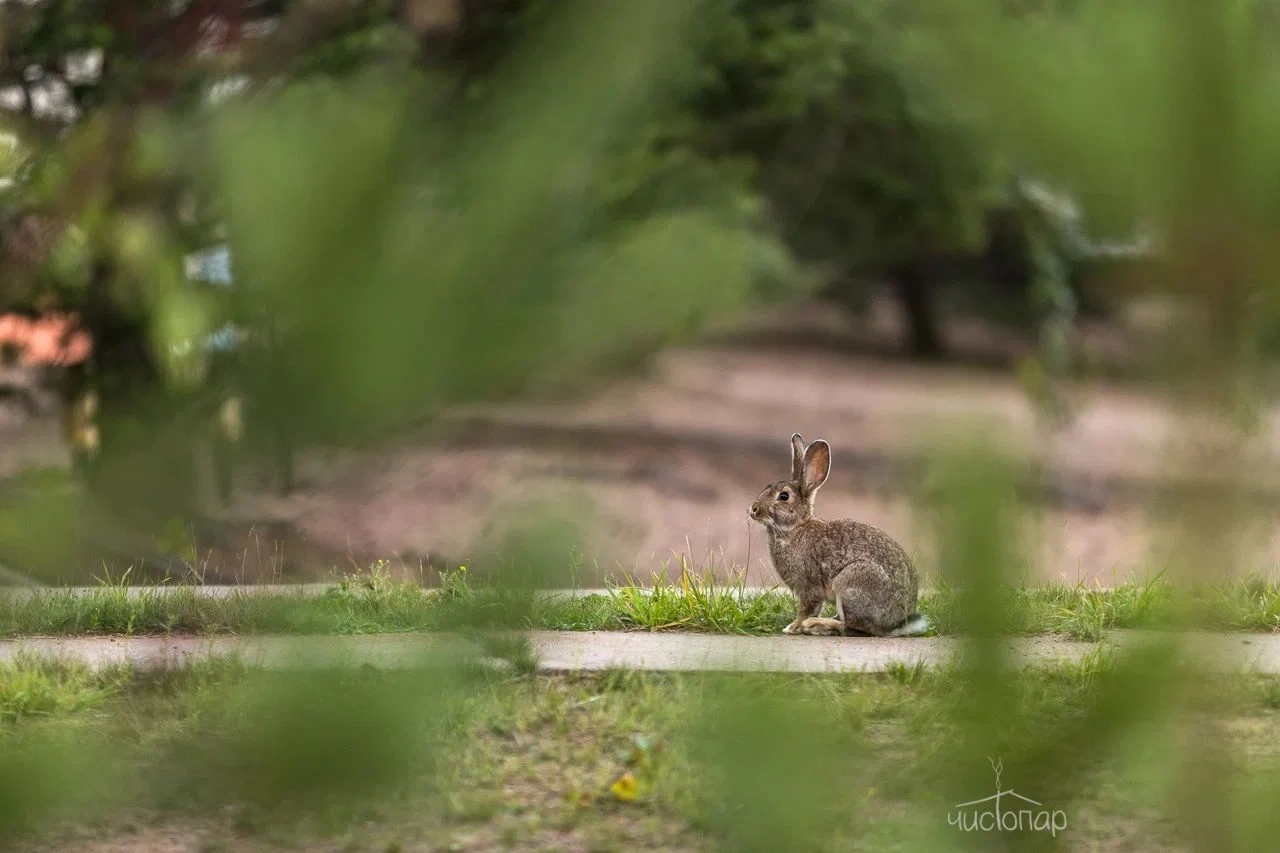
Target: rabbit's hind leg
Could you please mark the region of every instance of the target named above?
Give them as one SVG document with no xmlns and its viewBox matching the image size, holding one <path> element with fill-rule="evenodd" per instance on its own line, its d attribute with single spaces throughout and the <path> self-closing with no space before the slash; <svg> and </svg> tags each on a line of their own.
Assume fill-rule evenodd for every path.
<svg viewBox="0 0 1280 853">
<path fill-rule="evenodd" d="M 844 625 L 844 634 L 866 636 L 885 636 L 905 621 L 905 616 L 890 584 L 886 582 L 883 570 L 873 563 L 854 563 L 839 574 L 833 584 L 836 588 L 835 600 L 838 620 Z"/>
</svg>

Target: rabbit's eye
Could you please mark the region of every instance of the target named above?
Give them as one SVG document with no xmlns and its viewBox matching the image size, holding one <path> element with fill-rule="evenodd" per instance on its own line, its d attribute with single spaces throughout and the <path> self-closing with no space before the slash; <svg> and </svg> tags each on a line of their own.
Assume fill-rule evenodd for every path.
<svg viewBox="0 0 1280 853">
<path fill-rule="evenodd" d="M 783 489 L 778 496 L 778 500 L 783 501 L 789 501 L 789 492 Z"/>
</svg>

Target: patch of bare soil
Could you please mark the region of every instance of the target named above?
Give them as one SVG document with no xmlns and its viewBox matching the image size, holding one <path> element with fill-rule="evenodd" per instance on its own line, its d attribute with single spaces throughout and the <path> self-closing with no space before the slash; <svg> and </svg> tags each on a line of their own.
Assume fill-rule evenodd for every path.
<svg viewBox="0 0 1280 853">
<path fill-rule="evenodd" d="M 159 826 L 75 839 L 52 847 L 32 848 L 24 853 L 219 853 L 344 853 L 348 851 L 368 851 L 372 853 L 434 853 L 445 850 L 461 853 L 492 853 L 512 850 L 587 853 L 596 850 L 645 850 L 690 851 L 708 848 L 707 844 L 681 844 L 680 834 L 669 830 L 658 820 L 638 820 L 621 813 L 607 827 L 588 832 L 575 828 L 551 826 L 530 830 L 521 825 L 517 838 L 512 838 L 512 820 L 492 819 L 451 831 L 407 825 L 398 827 L 352 827 L 349 839 L 295 839 L 247 836 L 230 828 L 208 828 L 203 822 L 167 821 Z"/>
<path fill-rule="evenodd" d="M 456 412 L 450 438 L 409 437 L 375 450 L 310 452 L 299 462 L 299 491 L 285 500 L 246 483 L 230 523 L 205 550 L 200 572 L 208 581 L 245 580 L 347 569 L 380 555 L 413 576 L 425 565 L 492 558 L 503 545 L 504 509 L 555 506 L 590 530 L 579 573 L 550 581 L 592 583 L 631 572 L 643 579 L 680 554 L 698 566 L 745 567 L 748 583 L 775 583 L 762 531 L 746 521 L 746 508 L 760 487 L 787 474 L 790 433 L 832 442 L 834 470 L 817 503 L 821 516 L 855 518 L 883 527 L 918 555 L 927 573 L 937 567 L 928 518 L 917 509 L 919 496 L 931 483 L 930 443 L 974 432 L 1030 464 L 1034 475 L 1023 487 L 1027 518 L 1026 574 L 1030 580 L 1112 580 L 1155 572 L 1184 547 L 1180 529 L 1152 511 L 1189 498 L 1215 505 L 1257 508 L 1233 519 L 1244 569 L 1271 572 L 1280 546 L 1270 524 L 1280 487 L 1273 459 L 1280 447 L 1280 418 L 1272 412 L 1240 469 L 1226 467 L 1222 453 L 1182 441 L 1171 406 L 1134 388 L 1096 383 L 1071 389 L 1080 416 L 1066 428 L 1050 436 L 1008 370 L 958 366 L 924 366 L 885 359 L 876 317 L 857 334 L 839 312 L 820 305 L 764 317 L 735 341 L 664 353 L 646 377 L 618 382 L 580 402 L 479 408 Z M 824 329 L 864 345 L 837 352 L 825 344 L 803 345 Z M 788 329 L 796 340 L 765 345 L 760 328 Z M 1216 543 L 1204 559 L 1206 571 L 1219 571 L 1227 543 Z M 1239 502 L 1229 482 L 1241 474 L 1256 501 Z M 990 362 L 1015 356 L 1018 346 L 1011 345 L 984 356 Z M 969 330 L 973 341 L 997 341 Z"/>
<path fill-rule="evenodd" d="M 85 830 L 57 841 L 53 847 L 30 847 L 31 851 L 56 849 L 60 853 L 202 853 L 234 849 L 221 842 L 211 840 L 212 832 L 205 822 L 193 822 L 185 824 L 143 827 L 130 826 L 124 829 L 100 830 Z"/>
<path fill-rule="evenodd" d="M 853 517 L 884 527 L 931 567 L 930 524 L 916 501 L 932 476 L 926 452 L 929 442 L 973 431 L 1039 467 L 1041 483 L 1027 489 L 1028 576 L 1033 579 L 1113 581 L 1124 574 L 1158 572 L 1181 543 L 1176 529 L 1153 512 L 1171 501 L 1227 488 L 1213 477 L 1228 472 L 1201 456 L 1181 455 L 1173 412 L 1162 400 L 1130 389 L 1097 385 L 1075 389 L 1080 417 L 1052 437 L 1041 429 L 1026 396 L 1008 373 L 960 367 L 929 367 L 793 346 L 764 351 L 749 343 L 667 352 L 644 379 L 622 382 L 588 400 L 571 404 L 522 405 L 460 412 L 461 432 L 443 444 L 406 443 L 371 455 L 335 474 L 330 462 L 304 469 L 306 485 L 290 509 L 297 528 L 338 548 L 353 541 L 374 552 L 481 556 L 493 538 L 490 511 L 506 505 L 567 495 L 577 515 L 590 505 L 597 539 L 588 550 L 594 578 L 629 572 L 643 577 L 679 553 L 698 565 L 745 566 L 749 583 L 774 583 L 761 530 L 746 521 L 746 508 L 759 487 L 788 473 L 788 439 L 792 431 L 832 441 L 835 468 L 817 503 L 824 517 Z M 1278 550 L 1268 511 L 1236 519 L 1242 562 L 1248 570 L 1271 570 Z M 1280 446 L 1280 421 L 1273 417 L 1245 472 L 1263 499 L 1274 500 L 1276 485 L 1269 461 Z"/>
</svg>

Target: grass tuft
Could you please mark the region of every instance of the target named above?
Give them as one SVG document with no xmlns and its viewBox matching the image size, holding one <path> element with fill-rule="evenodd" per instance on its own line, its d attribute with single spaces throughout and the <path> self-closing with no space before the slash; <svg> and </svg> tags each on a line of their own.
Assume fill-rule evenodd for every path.
<svg viewBox="0 0 1280 853">
<path fill-rule="evenodd" d="M 1202 603 L 1204 611 L 1201 617 L 1203 621 L 1233 630 L 1280 632 L 1280 583 L 1259 578 L 1251 578 L 1243 583 L 1214 585 L 1212 594 L 1205 597 Z"/>
<path fill-rule="evenodd" d="M 13 723 L 29 717 L 50 716 L 75 712 L 104 702 L 117 693 L 128 677 L 124 671 L 93 672 L 87 664 L 79 661 L 59 661 L 27 656 L 22 656 L 13 661 L 0 664 L 0 724 Z"/>
<path fill-rule="evenodd" d="M 666 572 L 655 573 L 650 586 L 644 587 L 628 576 L 627 583 L 611 588 L 607 599 L 621 629 L 654 631 L 681 630 L 738 634 L 774 634 L 794 618 L 795 601 L 789 592 L 775 591 L 753 594 L 747 593 L 742 577 L 726 583 L 717 580 L 711 572 L 695 576 L 682 561 L 678 581 L 666 581 Z"/>
</svg>

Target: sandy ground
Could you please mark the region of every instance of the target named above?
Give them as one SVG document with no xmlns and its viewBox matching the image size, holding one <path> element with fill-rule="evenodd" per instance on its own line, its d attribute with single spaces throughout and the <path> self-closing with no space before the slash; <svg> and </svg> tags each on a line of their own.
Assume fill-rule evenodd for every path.
<svg viewBox="0 0 1280 853">
<path fill-rule="evenodd" d="M 824 517 L 854 517 L 882 527 L 903 541 L 929 572 L 936 568 L 929 523 L 914 500 L 930 482 L 929 448 L 970 431 L 993 440 L 1001 449 L 1044 466 L 1048 494 L 1027 502 L 1025 576 L 1036 579 L 1112 581 L 1161 570 L 1182 543 L 1154 513 L 1153 483 L 1179 479 L 1191 494 L 1213 495 L 1209 482 L 1228 468 L 1181 451 L 1174 413 L 1157 399 L 1117 387 L 1079 388 L 1080 418 L 1052 438 L 1040 430 L 1026 396 L 1006 373 L 952 367 L 930 368 L 801 348 L 761 352 L 740 345 L 667 352 L 646 378 L 619 384 L 583 403 L 474 410 L 467 429 L 442 447 L 409 442 L 337 468 L 331 459 L 304 471 L 305 489 L 286 510 L 300 529 L 339 548 L 352 541 L 376 552 L 477 558 L 495 538 L 492 511 L 505 507 L 562 503 L 567 514 L 587 520 L 597 535 L 587 549 L 588 583 L 623 571 L 646 577 L 662 562 L 682 553 L 697 565 L 746 566 L 748 583 L 773 583 L 762 531 L 746 521 L 746 508 L 761 486 L 788 473 L 791 432 L 832 442 L 835 468 L 817 503 Z M 1271 572 L 1280 546 L 1270 527 L 1271 512 L 1263 506 L 1232 521 L 1246 570 Z M 1271 460 L 1280 446 L 1280 421 L 1273 417 L 1262 440 L 1247 451 L 1247 477 L 1269 493 L 1276 488 Z"/>
<path fill-rule="evenodd" d="M 880 526 L 904 543 L 932 578 L 942 570 L 929 519 L 915 500 L 935 477 L 929 449 L 962 435 L 977 434 L 1041 468 L 1045 489 L 1024 495 L 1025 518 L 1010 531 L 1024 542 L 1021 571 L 1028 580 L 1117 580 L 1159 572 L 1177 555 L 1203 574 L 1217 575 L 1228 568 L 1275 574 L 1280 547 L 1271 522 L 1280 485 L 1273 459 L 1280 449 L 1280 414 L 1268 414 L 1259 437 L 1237 460 L 1190 445 L 1170 406 L 1148 393 L 1097 383 L 1073 389 L 1080 417 L 1052 437 L 1039 425 L 1026 396 L 1007 370 L 950 366 L 928 367 L 818 345 L 819 336 L 840 325 L 829 308 L 809 306 L 800 315 L 762 320 L 762 327 L 789 328 L 796 340 L 730 343 L 666 352 L 644 378 L 620 381 L 580 402 L 457 411 L 458 429 L 445 441 L 409 437 L 376 450 L 308 453 L 300 462 L 298 493 L 287 499 L 245 489 L 234 515 L 263 529 L 288 530 L 289 546 L 242 538 L 241 553 L 208 568 L 206 580 L 250 580 L 277 573 L 305 576 L 383 556 L 413 572 L 424 562 L 491 561 L 508 545 L 504 534 L 529 511 L 558 514 L 580 524 L 582 568 L 545 578 L 546 586 L 591 585 L 629 572 L 643 580 L 682 555 L 697 567 L 745 567 L 747 583 L 774 584 L 762 531 L 746 521 L 746 508 L 761 486 L 788 473 L 790 433 L 830 440 L 834 449 L 834 472 L 818 498 L 819 515 L 859 519 Z M 1186 529 L 1152 511 L 1173 498 L 1196 498 L 1219 511 L 1231 497 L 1219 485 L 1234 471 L 1268 500 L 1231 506 L 1231 542 L 1215 540 L 1193 557 L 1180 536 Z M 58 458 L 57 436 L 33 426 L 0 453 L 0 478 L 21 464 Z M 295 558 L 306 542 L 307 566 Z"/>
</svg>

